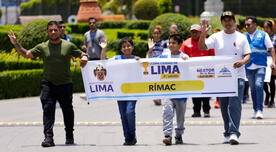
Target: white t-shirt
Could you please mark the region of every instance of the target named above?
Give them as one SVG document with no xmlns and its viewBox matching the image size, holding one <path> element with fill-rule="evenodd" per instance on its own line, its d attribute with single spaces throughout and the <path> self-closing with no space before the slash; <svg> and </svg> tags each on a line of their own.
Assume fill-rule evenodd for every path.
<svg viewBox="0 0 276 152">
<path fill-rule="evenodd" d="M 273 48 L 273 45 L 271 40 L 268 34 L 266 33 L 265 32 L 265 37 L 264 42 L 267 49 L 272 48 Z M 247 69 L 251 69 L 252 70 L 264 67 L 266 66 L 257 65 L 253 63 L 248 67 L 247 68 Z M 253 39 L 254 35 L 256 32 L 256 31 L 252 34 L 250 34 L 248 33 L 251 40 Z"/>
<path fill-rule="evenodd" d="M 163 53 L 161 53 L 163 54 L 158 57 L 161 58 L 184 58 L 189 59 L 189 56 L 186 54 L 180 51 L 179 50 L 179 54 L 178 55 L 174 55 L 170 53 L 172 52 L 168 49 L 164 49 Z"/>
<path fill-rule="evenodd" d="M 251 50 L 247 39 L 245 35 L 239 32 L 235 31 L 236 32 L 231 34 L 227 34 L 223 31 L 221 31 L 211 35 L 205 42 L 206 45 L 208 49 L 215 49 L 215 55 L 218 56 L 232 56 L 238 61 L 242 60 L 244 57 L 244 55 L 251 53 Z M 243 66 L 236 70 L 238 79 L 239 78 L 245 78 L 245 67 Z"/>
</svg>

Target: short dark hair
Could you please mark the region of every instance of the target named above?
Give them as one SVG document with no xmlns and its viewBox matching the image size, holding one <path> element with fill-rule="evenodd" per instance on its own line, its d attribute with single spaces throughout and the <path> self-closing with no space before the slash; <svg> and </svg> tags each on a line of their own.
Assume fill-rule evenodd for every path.
<svg viewBox="0 0 276 152">
<path fill-rule="evenodd" d="M 169 40 L 172 39 L 178 42 L 178 44 L 182 44 L 183 43 L 183 39 L 182 35 L 178 34 L 174 34 L 169 36 Z"/>
<path fill-rule="evenodd" d="M 124 38 L 120 40 L 119 45 L 119 49 L 121 49 L 123 44 L 127 42 L 131 44 L 133 47 L 134 45 L 134 44 L 132 39 L 128 37 L 124 37 Z"/>
<path fill-rule="evenodd" d="M 53 25 L 57 25 L 55 26 L 59 27 L 59 23 L 56 21 L 49 21 L 47 25 L 47 31 L 49 27 L 49 26 Z"/>
<path fill-rule="evenodd" d="M 90 20 L 95 20 L 97 23 L 98 20 L 94 17 L 89 17 L 88 19 L 88 23 Z"/>
<path fill-rule="evenodd" d="M 250 19 L 252 20 L 252 22 L 257 24 L 257 18 L 254 16 L 247 16 L 245 20 L 246 21 Z"/>
<path fill-rule="evenodd" d="M 58 24 L 65 24 L 65 22 L 63 21 L 58 21 Z"/>
</svg>

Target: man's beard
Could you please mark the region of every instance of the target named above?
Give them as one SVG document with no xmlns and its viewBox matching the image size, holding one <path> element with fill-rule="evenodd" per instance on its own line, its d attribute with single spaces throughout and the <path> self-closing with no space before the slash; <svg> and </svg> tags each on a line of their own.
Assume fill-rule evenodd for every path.
<svg viewBox="0 0 276 152">
<path fill-rule="evenodd" d="M 60 38 L 59 37 L 55 38 L 50 38 L 52 37 L 48 38 L 52 41 L 58 41 Z"/>
</svg>

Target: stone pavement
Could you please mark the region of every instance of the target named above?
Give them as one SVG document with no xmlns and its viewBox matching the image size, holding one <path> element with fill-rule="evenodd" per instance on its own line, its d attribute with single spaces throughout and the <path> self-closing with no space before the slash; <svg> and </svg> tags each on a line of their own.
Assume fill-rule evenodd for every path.
<svg viewBox="0 0 276 152">
<path fill-rule="evenodd" d="M 152 101 L 148 100 L 139 101 L 136 108 L 137 122 L 137 136 L 138 142 L 136 146 L 122 146 L 123 140 L 122 128 L 120 123 L 120 119 L 116 102 L 112 101 L 97 101 L 88 105 L 85 101 L 80 98 L 80 94 L 74 94 L 75 124 L 75 141 L 77 144 L 73 146 L 66 146 L 64 143 L 64 130 L 61 109 L 57 106 L 56 117 L 56 123 L 54 129 L 56 146 L 49 148 L 42 148 L 40 145 L 43 139 L 42 128 L 42 111 L 39 97 L 22 98 L 5 100 L 0 100 L 0 140 L 1 152 L 32 152 L 49 151 L 58 152 L 62 151 L 71 152 L 102 152 L 139 152 L 161 152 L 165 151 L 204 152 L 212 152 L 216 151 L 231 152 L 247 151 L 254 152 L 275 152 L 275 148 L 276 126 L 276 108 L 264 108 L 264 120 L 251 119 L 252 112 L 252 103 L 243 104 L 242 120 L 240 129 L 241 133 L 240 141 L 240 145 L 234 146 L 226 144 L 222 144 L 223 138 L 223 127 L 221 115 L 219 109 L 214 109 L 213 106 L 214 101 L 212 100 L 211 118 L 190 118 L 193 112 L 191 99 L 188 102 L 186 117 L 185 132 L 183 136 L 184 145 L 163 146 L 162 141 L 163 136 L 162 131 L 162 106 L 155 106 Z"/>
</svg>

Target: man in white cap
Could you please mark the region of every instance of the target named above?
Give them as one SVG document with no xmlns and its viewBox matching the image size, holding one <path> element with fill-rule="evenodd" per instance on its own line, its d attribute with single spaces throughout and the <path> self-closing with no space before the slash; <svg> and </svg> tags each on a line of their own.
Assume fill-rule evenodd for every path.
<svg viewBox="0 0 276 152">
<path fill-rule="evenodd" d="M 214 56 L 214 51 L 213 49 L 207 50 L 203 50 L 199 49 L 198 44 L 201 32 L 201 26 L 197 24 L 195 24 L 190 27 L 190 31 L 191 37 L 184 41 L 181 48 L 180 49 L 182 52 L 186 54 L 190 57 L 211 56 Z M 205 98 L 207 97 L 203 98 L 192 98 L 193 102 L 193 108 L 194 112 L 192 115 L 192 117 L 201 117 L 201 105 L 203 105 L 203 107 L 204 117 L 206 118 L 210 117 L 210 105 L 209 101 L 210 99 L 209 97 Z"/>
<path fill-rule="evenodd" d="M 250 56 L 251 50 L 248 42 L 245 36 L 241 33 L 236 31 L 236 24 L 235 17 L 232 12 L 226 10 L 221 16 L 221 23 L 224 28 L 224 30 L 213 34 L 205 41 L 207 33 L 210 28 L 207 21 L 203 20 L 202 24 L 202 28 L 201 35 L 199 41 L 199 48 L 204 49 L 209 49 L 214 48 L 216 56 L 232 56 L 235 60 L 233 67 L 237 69 L 236 74 L 238 79 L 237 83 L 238 91 L 238 95 L 233 97 L 220 97 L 219 100 L 221 107 L 221 113 L 223 118 L 224 124 L 224 143 L 230 143 L 231 145 L 235 145 L 239 144 L 238 139 L 240 135 L 239 129 L 241 116 L 242 107 L 240 102 L 242 98 L 244 85 L 245 71 L 244 65 L 250 61 Z"/>
</svg>

